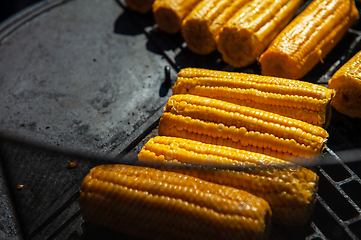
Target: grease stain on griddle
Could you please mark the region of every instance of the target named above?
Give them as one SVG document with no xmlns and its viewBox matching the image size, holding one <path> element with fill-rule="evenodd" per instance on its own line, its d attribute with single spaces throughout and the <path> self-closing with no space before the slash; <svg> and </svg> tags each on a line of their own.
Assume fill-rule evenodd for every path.
<svg viewBox="0 0 361 240">
<path fill-rule="evenodd" d="M 76 127 L 76 132 L 81 135 L 87 134 L 90 128 L 89 125 L 85 124 L 87 125 L 81 125 Z"/>
<path fill-rule="evenodd" d="M 71 122 L 73 122 L 73 125 L 70 127 L 72 128 L 74 133 L 76 133 L 80 135 L 84 135 L 88 133 L 90 129 L 90 126 L 87 124 L 82 124 L 84 123 L 80 120 L 75 119 Z"/>
<path fill-rule="evenodd" d="M 31 103 L 37 103 L 39 98 L 51 100 L 57 102 L 63 98 L 68 97 L 67 93 L 60 92 L 55 89 L 47 89 L 48 82 L 44 79 L 40 79 L 36 74 L 30 73 L 24 77 L 18 77 L 16 81 L 14 81 L 19 83 L 13 87 L 16 89 L 11 92 L 11 95 L 15 104 L 23 104 L 24 102 Z"/>
<path fill-rule="evenodd" d="M 30 131 L 36 131 L 37 123 L 35 122 L 32 122 L 28 123 L 24 123 L 20 124 L 20 127 Z"/>
<path fill-rule="evenodd" d="M 126 138 L 129 134 L 128 134 L 123 130 L 121 130 L 115 134 L 107 143 L 102 145 L 103 148 L 106 148 L 112 150 L 114 149 L 122 143 Z"/>
<path fill-rule="evenodd" d="M 99 89 L 95 97 L 89 100 L 88 101 L 88 102 L 92 107 L 98 111 L 100 111 L 105 108 L 109 107 L 111 104 L 116 102 L 118 95 L 118 91 L 116 90 L 117 88 L 111 84 L 107 83 Z"/>
</svg>

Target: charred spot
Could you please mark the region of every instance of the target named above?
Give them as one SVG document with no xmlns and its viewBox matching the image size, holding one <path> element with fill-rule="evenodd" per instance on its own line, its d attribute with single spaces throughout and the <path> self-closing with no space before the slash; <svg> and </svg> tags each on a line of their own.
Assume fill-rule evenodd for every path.
<svg viewBox="0 0 361 240">
<path fill-rule="evenodd" d="M 341 94 L 343 101 L 348 102 L 350 98 L 349 97 L 346 93 L 343 93 Z"/>
<path fill-rule="evenodd" d="M 89 130 L 90 126 L 89 128 L 89 125 L 82 125 L 78 127 L 77 128 L 77 132 L 82 135 L 82 134 L 86 134 Z"/>
</svg>

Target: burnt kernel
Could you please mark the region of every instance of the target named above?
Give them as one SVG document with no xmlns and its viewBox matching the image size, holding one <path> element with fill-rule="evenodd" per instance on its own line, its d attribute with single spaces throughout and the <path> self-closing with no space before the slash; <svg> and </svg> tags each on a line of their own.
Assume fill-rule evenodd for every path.
<svg viewBox="0 0 361 240">
<path fill-rule="evenodd" d="M 76 168 L 78 165 L 76 161 L 71 161 L 73 162 L 69 162 L 67 167 L 70 169 Z"/>
</svg>

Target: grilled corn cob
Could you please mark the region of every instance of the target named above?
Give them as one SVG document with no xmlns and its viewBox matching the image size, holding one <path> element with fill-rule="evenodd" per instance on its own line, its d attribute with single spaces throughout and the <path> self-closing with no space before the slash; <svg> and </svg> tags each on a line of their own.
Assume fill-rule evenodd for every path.
<svg viewBox="0 0 361 240">
<path fill-rule="evenodd" d="M 301 120 L 318 126 L 327 127 L 331 118 L 331 107 L 330 102 L 335 94 L 334 90 L 314 84 L 300 81 L 242 73 L 235 73 L 192 68 L 181 69 L 178 75 L 178 79 L 173 88 L 173 94 L 189 94 L 213 98 L 271 112 Z"/>
<path fill-rule="evenodd" d="M 139 162 L 145 165 L 159 167 L 163 166 L 170 170 L 194 176 L 209 181 L 241 189 L 264 199 L 269 203 L 272 210 L 272 221 L 277 223 L 289 225 L 301 225 L 305 224 L 313 210 L 316 200 L 316 195 L 318 183 L 318 175 L 306 168 L 293 165 L 289 162 L 261 154 L 251 152 L 217 145 L 205 144 L 200 142 L 174 137 L 157 136 L 148 141 L 139 153 L 138 158 Z M 188 166 L 193 168 L 184 167 Z"/>
<path fill-rule="evenodd" d="M 299 0 L 281 0 L 277 1 L 271 0 L 252 0 L 244 5 L 240 10 L 236 12 L 228 22 L 224 25 L 216 38 L 217 48 L 222 55 L 223 60 L 232 66 L 237 67 L 243 67 L 254 63 L 256 60 L 276 36 L 286 25 L 293 17 L 301 5 L 303 1 Z"/>
<path fill-rule="evenodd" d="M 354 56 L 335 73 L 332 77 L 328 84 L 328 87 L 336 90 L 336 97 L 331 101 L 332 106 L 340 112 L 353 118 L 361 118 L 361 107 L 360 109 L 361 98 L 361 51 Z"/>
<path fill-rule="evenodd" d="M 315 66 L 318 62 L 322 62 L 325 57 L 341 39 L 349 28 L 355 21 L 358 17 L 358 12 L 353 0 L 315 0 L 310 3 L 305 10 L 300 13 L 274 40 L 268 48 L 262 55 L 259 60 L 263 75 L 267 75 L 295 79 L 300 79 Z"/>
<path fill-rule="evenodd" d="M 185 95 L 181 94 L 170 97 L 165 108 L 165 111 L 160 120 L 158 130 L 159 135 L 186 138 L 212 144 L 217 144 L 260 153 L 296 162 L 307 162 L 316 160 L 320 153 L 323 149 L 328 136 L 327 131 L 320 127 L 297 120 L 281 116 L 277 114 L 213 99 L 191 95 Z"/>
<path fill-rule="evenodd" d="M 144 14 L 149 12 L 152 10 L 152 6 L 154 2 L 154 0 L 125 0 L 125 2 L 128 6 L 130 8 L 135 11 L 140 13 L 144 13 Z"/>
<path fill-rule="evenodd" d="M 267 239 L 271 217 L 271 211 L 267 202 L 261 198 L 237 189 L 204 181 L 200 179 L 177 173 L 157 170 L 153 168 L 121 165 L 102 165 L 92 169 L 83 181 L 80 196 L 80 202 L 81 212 L 84 220 L 146 239 Z"/>
<path fill-rule="evenodd" d="M 182 35 L 189 49 L 194 52 L 200 54 L 208 54 L 216 50 L 216 44 L 215 39 L 219 32 L 221 28 L 235 13 L 237 11 L 248 2 L 252 0 L 212 0 L 208 1 L 201 1 L 187 16 L 182 23 L 181 32 L 182 30 Z"/>
<path fill-rule="evenodd" d="M 171 33 L 172 34 L 176 33 L 180 30 L 181 26 L 183 20 L 189 13 L 201 0 L 155 0 L 153 7 L 153 13 L 155 21 L 158 25 L 159 29 L 167 33 Z"/>
</svg>

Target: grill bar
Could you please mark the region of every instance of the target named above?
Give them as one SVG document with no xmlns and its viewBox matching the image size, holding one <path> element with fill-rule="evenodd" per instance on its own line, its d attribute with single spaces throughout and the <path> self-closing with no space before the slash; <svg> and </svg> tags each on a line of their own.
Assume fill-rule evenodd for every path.
<svg viewBox="0 0 361 240">
<path fill-rule="evenodd" d="M 317 195 L 317 200 L 330 214 L 338 223 L 346 232 L 351 239 L 359 239 L 349 228 L 349 224 L 353 223 L 353 219 L 351 219 L 351 222 L 347 221 L 344 221 L 340 218 L 338 216 L 332 209 L 333 208 L 329 207 L 325 200 L 318 194 Z M 349 198 L 342 190 L 343 189 L 338 189 L 342 195 L 344 193 L 344 197 L 349 200 Z M 320 172 L 325 176 L 329 176 L 325 173 L 321 168 Z M 359 216 L 357 220 L 361 220 Z"/>
<path fill-rule="evenodd" d="M 327 239 L 316 225 L 314 222 L 311 222 L 311 226 L 314 230 L 316 232 L 310 235 L 305 238 L 306 240 L 319 239 L 327 240 Z"/>
<path fill-rule="evenodd" d="M 349 203 L 358 213 L 358 216 L 349 219 L 345 221 L 341 219 L 335 211 L 329 206 L 324 198 L 317 194 L 317 200 L 329 213 L 337 222 L 341 226 L 351 239 L 359 239 L 359 237 L 354 234 L 349 228 L 350 224 L 353 224 L 361 220 L 361 209 L 354 201 L 342 188 L 343 185 L 348 183 L 352 181 L 355 181 L 361 184 L 360 177 L 351 170 L 342 160 L 336 153 L 327 146 L 326 147 L 327 152 L 337 161 L 339 165 L 346 169 L 351 176 L 340 181 L 333 180 L 331 176 L 321 167 L 320 167 L 318 172 L 324 176 L 337 190 Z M 325 196 L 328 197 L 333 197 L 331 196 Z"/>
</svg>

